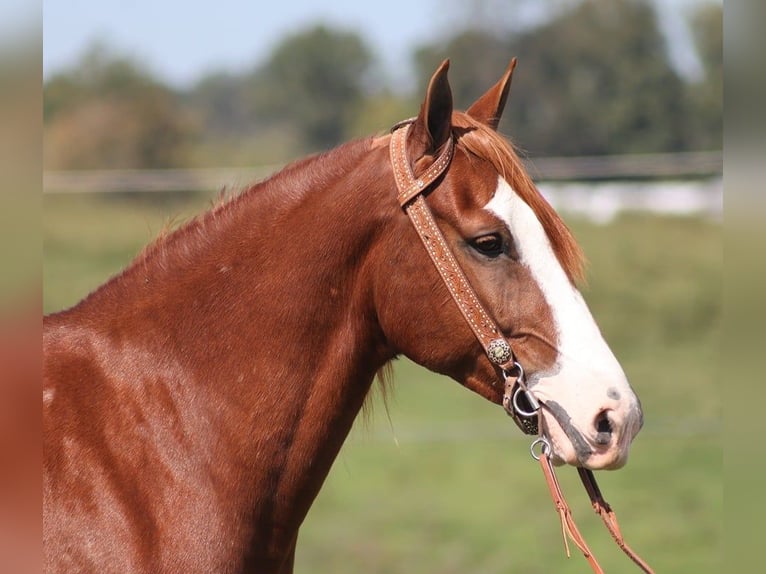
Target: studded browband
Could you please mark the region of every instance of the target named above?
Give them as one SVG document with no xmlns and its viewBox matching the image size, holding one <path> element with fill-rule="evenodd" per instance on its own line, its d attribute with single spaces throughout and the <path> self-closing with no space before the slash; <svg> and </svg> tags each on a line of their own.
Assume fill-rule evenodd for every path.
<svg viewBox="0 0 766 574">
<path fill-rule="evenodd" d="M 400 203 L 409 217 L 428 253 L 463 316 L 492 363 L 501 369 L 506 382 L 502 406 L 526 434 L 537 434 L 540 405 L 526 387 L 523 368 L 515 359 L 510 345 L 495 322 L 490 318 L 451 251 L 422 194 L 444 174 L 452 159 L 455 143 L 451 134 L 434 162 L 415 179 L 406 154 L 406 141 L 413 118 L 394 125 L 391 131 L 390 155 Z M 532 444 L 543 444 L 541 455 L 532 454 L 540 463 L 561 522 L 566 551 L 569 557 L 568 536 L 581 551 L 596 574 L 604 573 L 578 529 L 558 483 L 550 458 L 550 446 L 546 438 L 542 436 Z M 599 515 L 617 544 L 645 574 L 653 574 L 652 570 L 624 541 L 614 513 L 602 496 L 591 470 L 578 467 L 578 472 L 588 494 L 595 512 Z"/>
</svg>

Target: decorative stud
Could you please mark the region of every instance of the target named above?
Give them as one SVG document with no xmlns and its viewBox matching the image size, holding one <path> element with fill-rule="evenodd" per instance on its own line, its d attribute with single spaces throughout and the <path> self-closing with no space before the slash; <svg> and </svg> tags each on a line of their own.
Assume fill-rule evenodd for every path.
<svg viewBox="0 0 766 574">
<path fill-rule="evenodd" d="M 508 342 L 504 339 L 495 339 L 490 341 L 487 347 L 487 353 L 490 360 L 497 365 L 502 365 L 508 362 L 512 357 L 512 351 Z"/>
</svg>

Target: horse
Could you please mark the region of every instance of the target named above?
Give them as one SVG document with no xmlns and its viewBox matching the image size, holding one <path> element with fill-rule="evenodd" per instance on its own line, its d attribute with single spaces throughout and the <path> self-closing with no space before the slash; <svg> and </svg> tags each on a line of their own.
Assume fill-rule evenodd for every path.
<svg viewBox="0 0 766 574">
<path fill-rule="evenodd" d="M 44 317 L 44 559 L 47 572 L 292 572 L 298 531 L 379 371 L 400 355 L 447 377 L 496 404 L 508 407 L 508 380 L 522 386 L 521 405 L 539 407 L 540 431 L 553 462 L 591 469 L 617 469 L 626 463 L 631 442 L 643 423 L 640 403 L 577 288 L 583 273 L 583 255 L 570 230 L 536 188 L 513 147 L 497 130 L 510 90 L 515 58 L 499 80 L 465 111 L 454 110 L 446 60 L 432 75 L 417 116 L 384 132 L 297 161 L 152 242 L 128 266 L 73 307 Z M 413 227 L 410 207 L 417 204 L 431 219 Z M 488 328 L 495 334 L 486 341 L 480 335 Z"/>
</svg>

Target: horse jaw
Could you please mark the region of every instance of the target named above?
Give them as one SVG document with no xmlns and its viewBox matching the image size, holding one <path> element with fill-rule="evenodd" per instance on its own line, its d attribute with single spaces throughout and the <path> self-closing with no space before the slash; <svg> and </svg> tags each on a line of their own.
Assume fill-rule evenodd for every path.
<svg viewBox="0 0 766 574">
<path fill-rule="evenodd" d="M 642 425 L 641 407 L 620 365 L 604 340 L 582 296 L 570 280 L 555 255 L 543 227 L 528 204 L 524 202 L 503 178 L 499 177 L 495 194 L 485 208 L 500 218 L 508 227 L 515 240 L 521 263 L 528 268 L 551 310 L 557 338 L 557 359 L 551 368 L 529 374 L 528 383 L 531 391 L 542 404 L 542 427 L 551 442 L 554 461 L 596 469 L 612 469 L 622 467 L 627 460 L 630 443 Z"/>
</svg>

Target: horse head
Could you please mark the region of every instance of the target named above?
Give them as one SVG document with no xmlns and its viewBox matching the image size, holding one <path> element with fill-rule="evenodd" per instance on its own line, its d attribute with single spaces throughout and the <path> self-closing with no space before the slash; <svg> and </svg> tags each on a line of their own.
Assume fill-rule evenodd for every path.
<svg viewBox="0 0 766 574">
<path fill-rule="evenodd" d="M 431 171 L 436 162 L 445 161 L 445 146 L 454 146 L 449 164 L 423 193 L 427 207 L 470 286 L 511 347 L 517 363 L 523 366 L 528 391 L 541 405 L 541 430 L 549 442 L 553 461 L 594 469 L 617 469 L 626 463 L 630 444 L 642 425 L 642 408 L 618 361 L 603 338 L 576 284 L 582 279 L 583 256 L 570 231 L 538 191 L 509 142 L 497 133 L 498 123 L 507 101 L 515 59 L 500 80 L 464 112 L 454 111 L 446 60 L 431 78 L 418 116 L 407 127 L 403 156 L 414 178 Z M 496 404 L 504 401 L 503 369 L 490 360 L 455 301 L 404 212 L 400 210 L 386 232 L 385 260 L 375 281 L 376 312 L 388 343 L 399 353 L 432 370 L 447 375 Z"/>
</svg>

